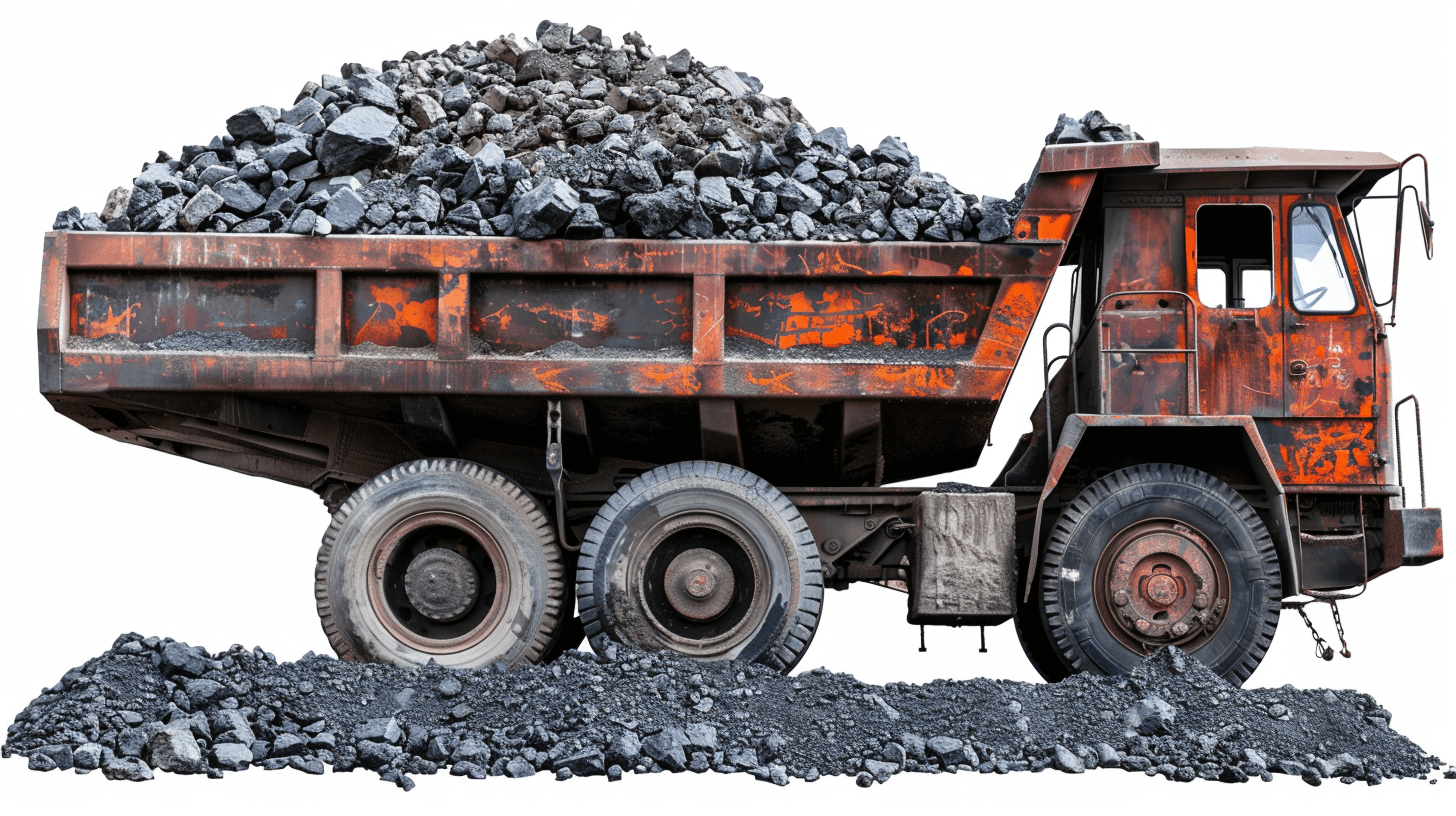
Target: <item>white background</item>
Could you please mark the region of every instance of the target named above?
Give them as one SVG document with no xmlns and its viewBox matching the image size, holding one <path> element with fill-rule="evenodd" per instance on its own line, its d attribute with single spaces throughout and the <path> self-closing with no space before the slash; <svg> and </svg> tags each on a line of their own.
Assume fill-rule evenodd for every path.
<svg viewBox="0 0 1456 816">
<path fill-rule="evenodd" d="M 0 660 L 0 717 L 6 722 L 41 689 L 130 629 L 222 649 L 234 642 L 263 646 L 286 659 L 329 650 L 312 608 L 312 567 L 326 512 L 310 492 L 107 441 L 54 414 L 37 392 L 34 322 L 42 237 L 59 209 L 99 210 L 109 189 L 127 182 L 159 150 L 206 142 L 236 110 L 259 104 L 288 106 L 303 83 L 352 60 L 367 64 L 510 31 L 530 37 L 541 17 L 600 27 L 615 39 L 638 29 L 661 55 L 689 46 L 696 58 L 759 75 L 770 94 L 791 96 L 815 126 L 841 125 L 867 146 L 892 133 L 964 191 L 1008 196 L 1025 178 L 1056 115 L 1097 108 L 1171 147 L 1266 145 L 1425 153 L 1434 161 L 1437 224 L 1449 224 L 1453 174 L 1451 20 L 1443 4 L 1029 3 L 671 3 L 310 2 L 15 5 L 0 14 L 8 92 L 0 131 L 6 319 L 0 322 L 5 466 L 0 598 L 6 622 Z M 166 812 L 179 807 L 242 811 L 274 803 L 352 813 L 401 808 L 569 809 L 588 802 L 609 812 L 692 810 L 710 813 L 829 807 L 1044 812 L 1152 807 L 1169 812 L 1221 812 L 1248 807 L 1449 810 L 1456 782 L 1309 787 L 1297 780 L 1179 786 L 1126 773 L 902 776 L 866 792 L 842 778 L 780 789 L 735 775 L 629 777 L 619 785 L 592 778 L 559 787 L 545 774 L 524 782 L 424 776 L 407 796 L 364 773 L 312 776 L 256 769 L 219 781 L 167 775 L 143 786 L 26 770 L 23 758 L 0 763 L 0 798 L 11 812 L 103 806 L 116 813 Z M 1394 711 L 1394 726 L 1431 751 L 1456 755 L 1449 669 L 1453 664 L 1451 563 L 1439 563 L 1379 579 L 1364 599 L 1343 606 L 1354 659 L 1318 662 L 1298 617 L 1286 612 L 1272 650 L 1250 684 L 1360 688 Z M 975 652 L 976 630 L 929 629 L 929 653 L 916 653 L 917 631 L 904 623 L 904 596 L 869 587 L 830 595 L 820 632 L 802 667 L 827 666 L 874 682 L 977 676 L 1035 680 L 1009 625 L 988 630 L 989 655 Z M 1413 221 L 1408 226 L 1399 328 L 1393 331 L 1397 394 L 1421 393 L 1430 503 L 1456 509 L 1456 486 L 1445 467 L 1456 453 L 1450 422 L 1450 255 L 1425 263 Z M 981 467 L 961 478 L 989 480 L 1024 428 L 1040 387 L 1036 361 L 1019 369 Z M 1388 271 L 1392 209 L 1373 202 L 1361 209 L 1372 267 Z M 1041 323 L 1064 319 L 1066 279 L 1058 277 Z M 1313 615 L 1330 637 L 1328 610 Z"/>
</svg>

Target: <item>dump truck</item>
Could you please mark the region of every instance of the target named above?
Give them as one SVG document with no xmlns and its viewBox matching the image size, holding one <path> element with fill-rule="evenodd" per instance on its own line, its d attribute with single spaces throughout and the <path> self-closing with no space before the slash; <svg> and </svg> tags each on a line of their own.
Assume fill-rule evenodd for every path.
<svg viewBox="0 0 1456 816">
<path fill-rule="evenodd" d="M 1261 148 L 1173 150 L 1141 141 L 1045 146 L 1011 236 L 1002 243 L 770 242 L 51 232 L 46 234 L 39 317 L 39 389 L 57 411 L 98 435 L 316 491 L 331 513 L 314 576 L 318 611 L 331 645 L 343 659 L 470 666 L 540 662 L 587 639 L 600 651 L 615 641 L 709 660 L 746 659 L 787 671 L 805 654 L 822 616 L 825 590 L 867 583 L 905 591 L 910 625 L 1014 624 L 1028 657 L 1048 680 L 1082 671 L 1123 673 L 1160 646 L 1176 645 L 1236 683 L 1248 678 L 1270 645 L 1283 606 L 1356 597 L 1372 578 L 1442 557 L 1441 513 L 1404 488 L 1399 412 L 1406 407 L 1406 445 L 1419 447 L 1419 402 L 1392 399 L 1390 347 L 1353 214 L 1380 178 L 1397 172 L 1402 212 L 1412 190 L 1429 255 L 1432 221 L 1402 163 L 1376 153 Z M 1065 352 L 1041 336 L 1044 398 L 992 486 L 885 487 L 976 465 L 1059 266 L 1071 292 Z"/>
</svg>

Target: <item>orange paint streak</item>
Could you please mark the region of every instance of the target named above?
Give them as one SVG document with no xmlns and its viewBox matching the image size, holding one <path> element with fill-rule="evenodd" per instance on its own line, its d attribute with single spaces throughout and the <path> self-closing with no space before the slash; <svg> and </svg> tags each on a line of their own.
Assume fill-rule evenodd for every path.
<svg viewBox="0 0 1456 816">
<path fill-rule="evenodd" d="M 438 297 L 422 301 L 411 301 L 404 287 L 372 286 L 368 288 L 375 304 L 371 315 L 357 331 L 351 341 L 351 346 L 369 342 L 379 346 L 398 346 L 404 328 L 413 328 L 424 332 L 432 343 L 436 341 Z"/>
<path fill-rule="evenodd" d="M 680 395 L 696 394 L 702 387 L 696 376 L 696 368 L 691 365 L 676 366 L 660 365 L 646 365 L 640 371 L 641 376 L 652 382 L 641 390 L 648 391 L 666 391 Z"/>
<path fill-rule="evenodd" d="M 754 385 L 767 389 L 768 393 L 772 393 L 796 396 L 797 392 L 786 384 L 786 380 L 794 376 L 794 371 L 779 373 L 770 370 L 769 376 L 761 378 L 755 376 L 751 373 L 745 373 L 745 378 Z"/>
<path fill-rule="evenodd" d="M 893 389 L 908 396 L 933 396 L 935 392 L 953 390 L 955 386 L 955 369 L 947 367 L 912 366 L 874 366 L 873 374 Z"/>
<path fill-rule="evenodd" d="M 566 368 L 557 368 L 542 371 L 537 369 L 533 371 L 534 376 L 543 387 L 550 391 L 557 393 L 568 393 L 570 389 L 556 379 L 559 375 L 567 370 Z"/>
<path fill-rule="evenodd" d="M 130 338 L 132 333 L 129 325 L 134 313 L 140 309 L 141 303 L 136 303 L 124 310 L 119 314 L 114 313 L 112 305 L 108 304 L 108 314 L 106 318 L 100 321 L 86 323 L 83 336 L 89 339 L 95 339 L 115 335 Z"/>
<path fill-rule="evenodd" d="M 588 331 L 599 333 L 607 330 L 611 324 L 611 318 L 607 315 L 580 308 L 560 309 L 548 304 L 533 307 L 522 304 L 517 307 L 535 315 L 544 323 L 543 314 L 548 314 L 561 320 L 572 324 L 571 329 L 573 333 L 578 331 L 577 324 L 586 324 Z"/>
</svg>

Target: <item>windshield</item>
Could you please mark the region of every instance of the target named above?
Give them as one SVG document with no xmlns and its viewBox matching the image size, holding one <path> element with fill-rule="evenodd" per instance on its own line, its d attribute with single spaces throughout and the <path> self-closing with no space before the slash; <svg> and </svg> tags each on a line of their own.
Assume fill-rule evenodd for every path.
<svg viewBox="0 0 1456 816">
<path fill-rule="evenodd" d="M 1328 207 L 1319 204 L 1299 203 L 1292 208 L 1290 216 L 1291 246 L 1291 299 L 1296 310 L 1308 313 L 1348 313 L 1355 309 L 1354 293 Z"/>
</svg>

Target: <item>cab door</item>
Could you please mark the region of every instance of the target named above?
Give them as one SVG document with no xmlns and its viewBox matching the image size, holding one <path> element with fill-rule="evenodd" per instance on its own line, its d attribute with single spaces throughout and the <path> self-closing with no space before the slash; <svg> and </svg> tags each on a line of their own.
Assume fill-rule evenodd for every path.
<svg viewBox="0 0 1456 816">
<path fill-rule="evenodd" d="M 1257 417 L 1281 417 L 1284 413 L 1283 356 L 1283 311 L 1278 300 L 1279 282 L 1275 272 L 1276 247 L 1282 244 L 1278 196 L 1224 195 L 1189 197 L 1186 220 L 1190 288 L 1199 303 L 1199 370 L 1200 406 L 1204 415 L 1249 415 Z"/>
<path fill-rule="evenodd" d="M 1285 350 L 1284 395 L 1286 420 L 1279 423 L 1283 432 L 1277 435 L 1288 482 L 1312 484 L 1374 483 L 1377 475 L 1375 404 L 1375 326 L 1368 295 L 1364 291 L 1337 205 L 1320 197 L 1291 195 L 1281 197 L 1289 244 L 1282 260 Z"/>
</svg>

